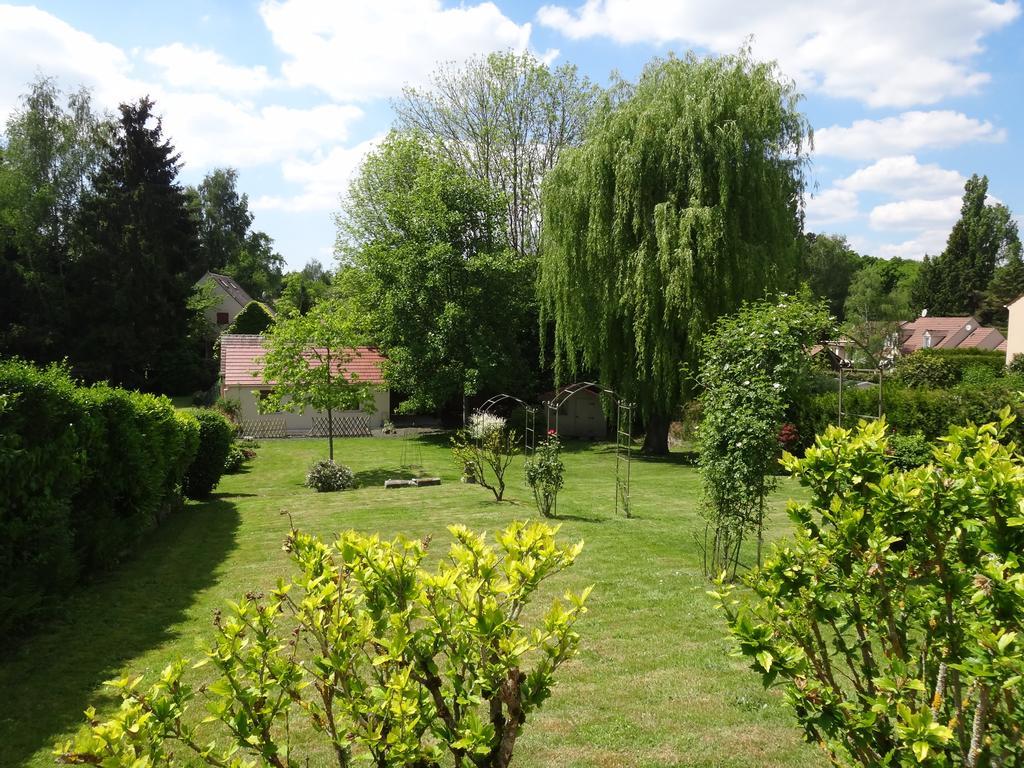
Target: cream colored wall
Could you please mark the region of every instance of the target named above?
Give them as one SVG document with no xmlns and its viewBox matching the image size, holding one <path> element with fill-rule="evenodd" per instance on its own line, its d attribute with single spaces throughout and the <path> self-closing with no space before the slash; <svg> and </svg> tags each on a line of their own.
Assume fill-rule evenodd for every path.
<svg viewBox="0 0 1024 768">
<path fill-rule="evenodd" d="M 604 413 L 597 398 L 582 393 L 568 399 L 559 410 L 558 417 L 558 432 L 565 437 L 575 437 L 593 439 L 604 439 L 607 435 L 607 427 Z"/>
<path fill-rule="evenodd" d="M 212 285 L 213 294 L 218 300 L 217 304 L 206 310 L 205 315 L 210 324 L 216 326 L 225 328 L 228 326 L 219 326 L 216 320 L 218 312 L 226 312 L 228 316 L 228 325 L 232 322 L 243 307 L 214 280 L 207 278 L 203 283 L 208 283 Z"/>
<path fill-rule="evenodd" d="M 1006 350 L 1006 364 L 1010 363 L 1017 354 L 1024 354 L 1024 301 L 1019 300 L 1009 305 L 1009 315 Z"/>
<path fill-rule="evenodd" d="M 300 413 L 282 412 L 275 414 L 259 414 L 253 387 L 234 386 L 225 389 L 223 396 L 239 401 L 240 405 L 239 419 L 244 420 L 257 420 L 263 418 L 277 417 L 285 419 L 287 431 L 309 430 L 312 426 L 313 418 L 327 415 L 324 413 L 307 408 Z M 367 415 L 371 429 L 378 429 L 383 426 L 383 422 L 389 418 L 390 394 L 387 389 L 378 389 L 373 392 L 373 412 L 368 408 L 356 411 L 336 412 L 336 416 Z"/>
</svg>

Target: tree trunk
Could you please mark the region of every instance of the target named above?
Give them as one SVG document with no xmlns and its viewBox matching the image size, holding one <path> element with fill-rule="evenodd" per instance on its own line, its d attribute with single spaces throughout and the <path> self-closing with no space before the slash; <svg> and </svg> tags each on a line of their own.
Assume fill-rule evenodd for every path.
<svg viewBox="0 0 1024 768">
<path fill-rule="evenodd" d="M 328 417 L 328 427 L 329 449 L 329 459 L 333 462 L 334 458 L 333 443 L 333 408 L 328 407 L 327 411 Z"/>
<path fill-rule="evenodd" d="M 669 454 L 668 443 L 668 436 L 670 420 L 667 415 L 655 413 L 648 417 L 644 442 L 642 449 L 643 453 L 650 455 L 663 456 Z"/>
</svg>

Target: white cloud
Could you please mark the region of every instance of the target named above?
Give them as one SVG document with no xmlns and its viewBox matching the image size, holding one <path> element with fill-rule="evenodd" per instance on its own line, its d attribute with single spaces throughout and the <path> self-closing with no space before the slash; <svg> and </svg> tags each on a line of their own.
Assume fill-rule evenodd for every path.
<svg viewBox="0 0 1024 768">
<path fill-rule="evenodd" d="M 0 119 L 9 115 L 17 105 L 21 95 L 27 91 L 27 85 L 40 74 L 55 77 L 63 88 L 70 89 L 83 85 L 92 89 L 97 102 L 102 106 L 110 107 L 133 95 L 142 95 L 138 85 L 131 77 L 132 65 L 129 56 L 117 46 L 102 42 L 87 33 L 81 32 L 55 16 L 33 7 L 0 5 L 0 88 Z"/>
<path fill-rule="evenodd" d="M 369 99 L 396 95 L 404 85 L 422 82 L 440 61 L 460 61 L 472 55 L 507 49 L 525 50 L 531 34 L 531 25 L 512 22 L 492 1 L 444 8 L 439 0 L 392 0 L 388 2 L 357 2 L 329 0 L 264 0 L 259 10 L 276 46 L 287 56 L 282 74 L 294 86 L 313 86 L 339 100 Z"/>
<path fill-rule="evenodd" d="M 936 255 L 944 250 L 949 233 L 949 229 L 932 229 L 923 231 L 914 238 L 898 243 L 883 244 L 875 251 L 884 258 L 891 258 L 895 257 L 920 260 L 926 255 Z"/>
<path fill-rule="evenodd" d="M 862 168 L 845 178 L 836 181 L 834 185 L 840 189 L 855 192 L 870 192 L 909 198 L 940 198 L 962 193 L 966 178 L 956 171 L 944 169 L 935 164 L 920 164 L 912 154 L 898 157 L 885 158 L 869 166 Z"/>
<path fill-rule="evenodd" d="M 971 142 L 1000 142 L 1006 139 L 1006 130 L 995 128 L 991 122 L 971 118 L 963 113 L 947 110 L 905 112 L 897 116 L 876 120 L 865 119 L 856 121 L 850 126 L 833 126 L 815 130 L 814 141 L 816 154 L 856 159 L 881 157 L 927 149 L 948 148 Z"/>
<path fill-rule="evenodd" d="M 250 94 L 259 92 L 273 85 L 274 81 L 264 66 L 245 67 L 231 64 L 215 51 L 175 43 L 147 51 L 144 55 L 145 60 L 157 68 L 162 81 L 172 88 L 205 91 L 212 89 L 231 94 Z"/>
<path fill-rule="evenodd" d="M 282 163 L 282 174 L 285 180 L 301 186 L 301 191 L 293 196 L 262 196 L 252 201 L 254 210 L 280 210 L 292 212 L 333 211 L 338 209 L 341 196 L 348 191 L 349 182 L 357 171 L 365 156 L 384 138 L 380 135 L 351 147 L 335 147 L 328 152 L 307 161 L 295 159 Z"/>
<path fill-rule="evenodd" d="M 886 0 L 837 0 L 833 2 L 738 0 L 727 7 L 702 0 L 588 0 L 574 10 L 561 5 L 547 5 L 538 10 L 537 21 L 573 39 L 606 36 L 620 43 L 695 46 L 717 53 L 733 52 L 752 34 L 755 56 L 779 60 L 782 71 L 796 80 L 800 88 L 819 91 L 835 97 L 856 99 L 875 107 L 934 103 L 946 97 L 974 93 L 990 79 L 971 62 L 982 50 L 982 37 L 1011 23 L 1021 12 L 1016 0 L 933 0 L 915 3 Z"/>
<path fill-rule="evenodd" d="M 154 93 L 158 112 L 164 116 L 165 133 L 170 136 L 188 164 L 201 167 L 225 166 L 246 167 L 266 164 L 335 145 L 347 139 L 349 125 L 362 116 L 362 111 L 355 106 L 326 104 L 304 109 L 275 106 L 256 107 L 250 104 L 234 102 L 216 94 L 197 94 L 169 91 Z"/>
<path fill-rule="evenodd" d="M 850 220 L 858 216 L 858 199 L 856 193 L 850 190 L 831 188 L 810 197 L 806 203 L 806 215 L 808 228 L 814 230 L 822 226 Z"/>
<path fill-rule="evenodd" d="M 961 206 L 961 196 L 956 195 L 938 199 L 924 199 L 914 198 L 880 205 L 873 208 L 869 215 L 870 226 L 877 230 L 903 230 L 942 231 L 947 233 L 959 217 Z"/>
</svg>

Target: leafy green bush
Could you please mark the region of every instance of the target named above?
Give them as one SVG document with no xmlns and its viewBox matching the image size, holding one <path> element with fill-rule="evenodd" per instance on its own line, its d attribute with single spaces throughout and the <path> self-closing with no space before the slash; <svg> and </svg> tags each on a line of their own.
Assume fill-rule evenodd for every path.
<svg viewBox="0 0 1024 768">
<path fill-rule="evenodd" d="M 934 465 L 908 471 L 894 470 L 887 455 L 890 443 L 881 420 L 851 430 L 829 428 L 801 460 L 788 457 L 787 466 L 811 494 L 809 503 L 790 503 L 790 515 L 797 527 L 793 540 L 780 545 L 748 582 L 757 599 L 738 601 L 725 583 L 717 592 L 739 651 L 748 658 L 765 685 L 783 688 L 807 739 L 824 747 L 835 764 L 890 767 L 1019 765 L 1024 712 L 1019 700 L 1024 672 L 1024 571 L 1019 554 L 1024 550 L 1024 474 L 1021 456 L 1009 448 L 1011 415 L 1004 409 L 997 424 L 953 428 L 934 456 Z"/>
<path fill-rule="evenodd" d="M 983 366 L 992 370 L 997 376 L 1001 374 L 1005 367 L 1005 353 L 993 350 L 953 348 L 955 349 L 934 349 L 920 350 L 911 356 L 921 355 L 934 357 L 941 360 L 954 369 L 956 376 L 956 383 L 963 381 L 965 369 L 973 367 Z"/>
<path fill-rule="evenodd" d="M 147 690 L 134 675 L 111 683 L 123 702 L 108 722 L 99 722 L 91 710 L 82 733 L 57 748 L 63 763 L 128 766 L 201 764 L 227 766 L 363 765 L 432 768 L 443 765 L 507 768 L 529 717 L 549 698 L 559 667 L 577 654 L 579 639 L 574 627 L 584 613 L 588 590 L 567 594 L 544 611 L 532 610 L 532 598 L 544 581 L 571 566 L 583 546 L 557 543 L 554 528 L 538 523 L 515 523 L 495 535 L 496 546 L 459 525 L 449 528 L 455 540 L 445 557 L 426 559 L 428 540 L 392 540 L 347 531 L 332 545 L 293 530 L 285 542 L 299 573 L 267 594 L 249 592 L 215 623 L 214 637 L 204 660 L 214 679 L 194 686 L 186 677 L 188 659 L 170 665 Z"/>
<path fill-rule="evenodd" d="M 539 512 L 545 517 L 552 517 L 556 505 L 557 495 L 564 483 L 564 465 L 560 457 L 561 446 L 557 435 L 552 431 L 547 438 L 538 445 L 533 455 L 525 461 L 524 469 L 526 480 L 532 491 Z"/>
<path fill-rule="evenodd" d="M 18 360 L 0 361 L 0 620 L 0 639 L 26 626 L 56 598 L 73 586 L 83 575 L 107 567 L 129 549 L 141 533 L 180 502 L 179 488 L 185 471 L 197 451 L 199 426 L 193 417 L 177 413 L 168 399 L 104 386 L 78 387 L 63 367 L 38 368 Z"/>
<path fill-rule="evenodd" d="M 305 485 L 319 492 L 332 492 L 350 489 L 354 487 L 355 481 L 354 474 L 350 468 L 344 465 L 337 464 L 331 459 L 316 461 L 310 468 L 306 477 Z"/>
<path fill-rule="evenodd" d="M 453 458 L 469 482 L 477 483 L 491 491 L 498 502 L 502 500 L 505 487 L 505 473 L 514 456 L 516 440 L 516 431 L 507 428 L 507 419 L 487 413 L 474 413 L 467 428 L 459 431 L 451 440 Z M 493 481 L 488 477 L 487 468 L 494 477 Z"/>
<path fill-rule="evenodd" d="M 267 305 L 252 299 L 236 316 L 227 332 L 233 334 L 264 334 L 274 323 L 275 319 L 273 314 Z"/>
<path fill-rule="evenodd" d="M 246 462 L 255 457 L 256 453 L 254 449 L 244 446 L 237 442 L 233 442 L 230 447 L 224 466 L 224 474 L 234 474 L 240 471 Z"/>
<path fill-rule="evenodd" d="M 907 387 L 938 388 L 949 388 L 959 381 L 957 368 L 941 357 L 923 352 L 918 352 L 899 359 L 894 367 L 891 379 L 896 385 Z"/>
<path fill-rule="evenodd" d="M 952 425 L 969 422 L 985 423 L 993 420 L 1004 406 L 1009 405 L 1019 415 L 1024 415 L 1018 394 L 1024 386 L 1016 377 L 1005 377 L 984 386 L 963 385 L 949 389 L 906 388 L 886 383 L 883 390 L 883 404 L 886 420 L 897 433 L 906 435 L 920 433 L 930 442 L 945 434 Z M 808 441 L 838 421 L 838 393 L 828 393 L 810 398 L 801 413 L 800 432 Z M 846 389 L 843 394 L 845 412 L 851 414 L 877 413 L 878 391 L 874 387 L 865 389 Z M 1024 428 L 1019 420 L 1009 427 L 1015 439 L 1024 446 Z M 848 426 L 856 419 L 850 418 L 844 426 Z"/>
<path fill-rule="evenodd" d="M 929 463 L 932 459 L 932 446 L 923 435 L 918 433 L 909 435 L 893 435 L 889 438 L 888 451 L 888 457 L 891 465 L 900 470 L 909 470 Z"/>
<path fill-rule="evenodd" d="M 981 364 L 982 365 L 970 365 L 963 368 L 961 382 L 964 386 L 987 386 L 992 384 L 1003 374 L 1003 369 L 994 369 L 990 366 Z"/>
<path fill-rule="evenodd" d="M 1006 367 L 1006 372 L 1011 375 L 1024 375 L 1024 355 L 1017 353 Z"/>
<path fill-rule="evenodd" d="M 192 412 L 199 424 L 199 446 L 194 459 L 188 469 L 184 478 L 183 489 L 187 498 L 199 500 L 208 498 L 224 473 L 225 465 L 233 440 L 233 427 L 223 415 L 213 409 L 200 409 Z"/>
</svg>

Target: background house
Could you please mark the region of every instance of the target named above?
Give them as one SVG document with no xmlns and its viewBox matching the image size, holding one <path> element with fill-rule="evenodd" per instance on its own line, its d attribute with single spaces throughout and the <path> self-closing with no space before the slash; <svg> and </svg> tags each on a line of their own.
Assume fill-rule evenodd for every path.
<svg viewBox="0 0 1024 768">
<path fill-rule="evenodd" d="M 256 422 L 271 418 L 284 420 L 288 434 L 305 434 L 312 428 L 314 418 L 326 417 L 325 413 L 306 408 L 300 413 L 282 412 L 265 416 L 258 412 L 255 392 L 272 389 L 273 383 L 264 381 L 262 374 L 262 358 L 265 353 L 264 338 L 258 335 L 236 334 L 221 335 L 220 360 L 220 396 L 238 401 L 240 405 L 239 418 L 241 422 Z M 372 396 L 361 410 L 335 412 L 335 418 L 360 415 L 367 418 L 371 429 L 380 428 L 390 415 L 390 392 L 383 378 L 382 369 L 383 356 L 374 348 L 359 347 L 352 350 L 352 359 L 343 366 L 338 366 L 337 374 L 357 377 L 361 381 L 373 385 Z"/>
<path fill-rule="evenodd" d="M 900 324 L 899 332 L 900 354 L 906 355 L 921 349 L 973 349 L 1002 351 L 1006 349 L 1006 337 L 996 328 L 982 326 L 973 316 L 933 317 L 922 312 L 922 316 Z"/>
<path fill-rule="evenodd" d="M 1010 364 L 1015 356 L 1024 354 L 1024 295 L 1018 297 L 1007 306 L 1009 314 L 1006 347 L 1006 365 Z"/>
<path fill-rule="evenodd" d="M 237 315 L 252 299 L 240 284 L 231 277 L 207 271 L 197 282 L 197 286 L 209 285 L 218 302 L 206 310 L 207 320 L 221 331 L 225 330 L 233 321 Z"/>
</svg>

